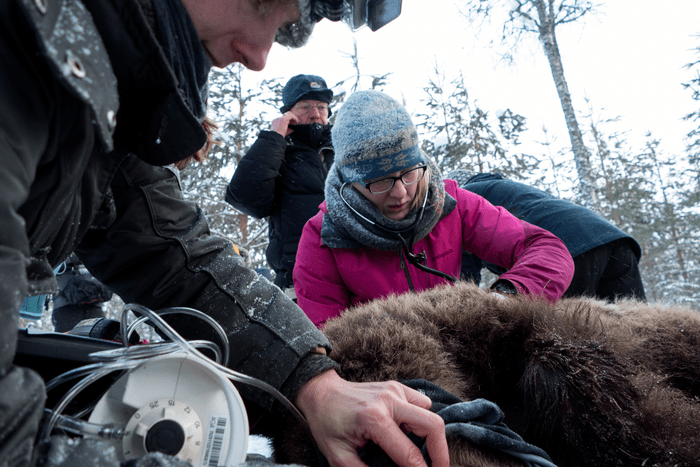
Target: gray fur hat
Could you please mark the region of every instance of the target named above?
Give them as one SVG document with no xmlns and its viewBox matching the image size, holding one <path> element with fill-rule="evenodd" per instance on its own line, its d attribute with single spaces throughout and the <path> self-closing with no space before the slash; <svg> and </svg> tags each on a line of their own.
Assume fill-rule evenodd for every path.
<svg viewBox="0 0 700 467">
<path fill-rule="evenodd" d="M 311 0 L 298 0 L 298 5 L 301 16 L 299 20 L 293 23 L 287 25 L 279 29 L 276 34 L 275 41 L 284 46 L 295 48 L 303 47 L 307 42 L 318 20 L 314 18 L 311 11 Z"/>
<path fill-rule="evenodd" d="M 410 115 L 402 105 L 388 95 L 375 91 L 361 91 L 350 95 L 339 111 L 332 129 L 332 139 L 335 152 L 335 162 L 344 182 L 350 183 L 378 178 L 423 163 L 427 163 L 420 146 L 418 135 Z"/>
</svg>

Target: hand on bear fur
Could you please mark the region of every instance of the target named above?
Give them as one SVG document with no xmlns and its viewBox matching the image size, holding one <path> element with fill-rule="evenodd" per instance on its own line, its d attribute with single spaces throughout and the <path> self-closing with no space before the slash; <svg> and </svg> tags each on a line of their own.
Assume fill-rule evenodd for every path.
<svg viewBox="0 0 700 467">
<path fill-rule="evenodd" d="M 433 467 L 449 467 L 449 456 L 445 433 L 444 422 L 441 417 L 429 411 L 432 402 L 427 396 L 396 382 L 368 383 L 354 383 L 343 380 L 333 369 L 314 378 L 301 388 L 294 402 L 306 417 L 319 449 L 333 467 L 366 467 L 356 451 L 371 440 L 381 447 L 400 467 L 427 467 L 420 450 L 403 432 L 411 432 L 426 439 L 426 443 Z"/>
</svg>

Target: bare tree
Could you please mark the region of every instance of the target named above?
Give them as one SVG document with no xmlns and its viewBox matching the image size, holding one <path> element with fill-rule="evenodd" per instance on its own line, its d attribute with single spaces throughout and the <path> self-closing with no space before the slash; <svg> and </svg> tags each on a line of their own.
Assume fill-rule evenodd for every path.
<svg viewBox="0 0 700 467">
<path fill-rule="evenodd" d="M 501 43 L 509 43 L 513 46 L 504 58 L 512 59 L 511 51 L 518 45 L 522 37 L 532 34 L 536 34 L 548 60 L 551 72 L 564 114 L 578 175 L 582 203 L 590 208 L 597 208 L 597 200 L 595 186 L 595 180 L 591 172 L 590 153 L 584 143 L 566 80 L 556 35 L 556 28 L 561 25 L 576 22 L 588 14 L 596 11 L 597 5 L 587 0 L 512 0 L 508 3 L 495 0 L 463 0 L 464 7 L 463 14 L 472 23 L 492 19 L 496 8 L 507 9 L 507 15 L 503 25 Z"/>
</svg>

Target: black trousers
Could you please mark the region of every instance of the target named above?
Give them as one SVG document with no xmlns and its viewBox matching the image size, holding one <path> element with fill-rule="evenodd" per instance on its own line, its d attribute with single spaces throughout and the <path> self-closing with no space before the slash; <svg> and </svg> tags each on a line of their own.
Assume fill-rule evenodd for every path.
<svg viewBox="0 0 700 467">
<path fill-rule="evenodd" d="M 627 242 L 623 240 L 618 240 L 595 248 L 574 257 L 575 272 L 571 283 L 563 297 L 588 296 L 613 301 L 620 298 L 633 298 L 646 301 L 646 297 L 638 265 L 638 260 Z"/>
</svg>

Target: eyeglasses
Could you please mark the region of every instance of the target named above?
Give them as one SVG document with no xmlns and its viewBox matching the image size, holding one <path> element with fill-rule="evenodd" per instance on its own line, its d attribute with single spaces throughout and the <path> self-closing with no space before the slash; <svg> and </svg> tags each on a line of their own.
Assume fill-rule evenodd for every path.
<svg viewBox="0 0 700 467">
<path fill-rule="evenodd" d="M 314 108 L 318 110 L 319 114 L 326 114 L 328 111 L 328 105 L 324 103 L 314 105 L 310 104 L 299 104 L 294 107 L 303 113 L 310 113 Z"/>
<path fill-rule="evenodd" d="M 404 185 L 411 185 L 416 183 L 422 179 L 428 166 L 424 165 L 409 170 L 396 177 L 387 177 L 371 182 L 361 182 L 365 188 L 369 190 L 373 194 L 379 194 L 387 192 L 392 189 L 397 180 L 401 180 Z"/>
</svg>

